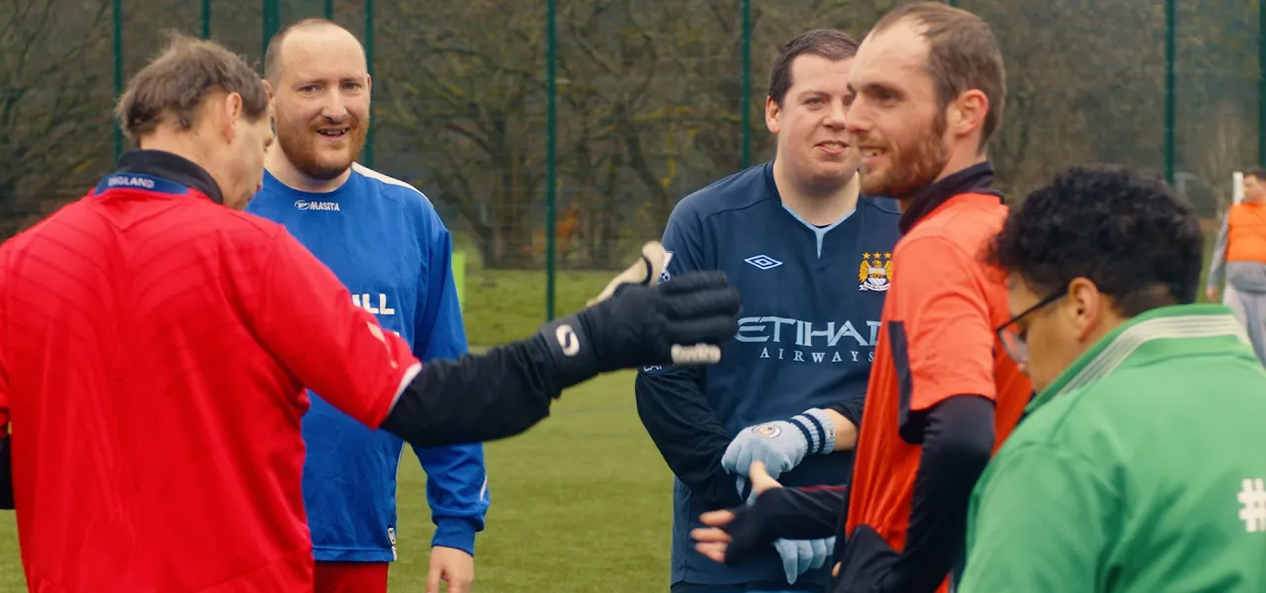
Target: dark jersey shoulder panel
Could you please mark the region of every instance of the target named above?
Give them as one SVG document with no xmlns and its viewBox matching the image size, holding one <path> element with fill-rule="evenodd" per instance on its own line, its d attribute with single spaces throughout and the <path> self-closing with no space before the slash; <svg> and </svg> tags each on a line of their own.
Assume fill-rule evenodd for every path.
<svg viewBox="0 0 1266 593">
<path fill-rule="evenodd" d="M 689 211 L 702 219 L 723 212 L 747 208 L 759 203 L 771 200 L 778 201 L 778 195 L 772 184 L 772 163 L 764 163 L 744 170 L 714 182 L 688 195 L 677 203 L 674 210 Z"/>
</svg>

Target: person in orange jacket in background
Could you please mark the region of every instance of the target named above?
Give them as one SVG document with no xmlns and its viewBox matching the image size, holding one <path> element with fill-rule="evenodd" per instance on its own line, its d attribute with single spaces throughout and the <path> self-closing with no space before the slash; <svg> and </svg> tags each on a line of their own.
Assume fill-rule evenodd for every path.
<svg viewBox="0 0 1266 593">
<path fill-rule="evenodd" d="M 1255 168 L 1244 175 L 1244 200 L 1231 205 L 1223 221 L 1210 262 L 1206 283 L 1206 297 L 1213 302 L 1219 302 L 1219 287 L 1225 275 L 1226 286 L 1222 302 L 1232 308 L 1245 326 L 1258 359 L 1266 365 L 1266 272 L 1266 188 L 1262 185 L 1266 180 L 1266 169 Z"/>
</svg>

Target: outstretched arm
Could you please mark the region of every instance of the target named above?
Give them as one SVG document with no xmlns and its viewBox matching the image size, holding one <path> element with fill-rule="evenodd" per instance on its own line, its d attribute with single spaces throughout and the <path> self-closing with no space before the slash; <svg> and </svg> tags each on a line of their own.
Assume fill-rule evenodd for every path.
<svg viewBox="0 0 1266 593">
<path fill-rule="evenodd" d="M 720 360 L 720 343 L 737 333 L 738 295 L 721 274 L 695 274 L 663 286 L 654 285 L 666 257 L 658 243 L 647 243 L 638 262 L 614 279 L 596 303 L 570 316 L 548 323 L 535 335 L 491 350 L 487 353 L 421 365 L 400 336 L 384 331 L 370 313 L 353 305 L 349 293 L 329 270 L 284 232 L 279 234 L 271 259 L 260 278 L 263 285 L 249 301 L 250 328 L 299 381 L 345 413 L 372 428 L 384 428 L 416 446 L 430 447 L 501 439 L 522 433 L 548 415 L 550 403 L 566 388 L 607 372 L 652 364 L 709 364 Z"/>
<path fill-rule="evenodd" d="M 605 372 L 651 364 L 698 364 L 719 361 L 718 343 L 735 334 L 738 297 L 719 274 L 695 274 L 655 288 L 639 285 L 623 285 L 609 298 L 574 315 L 547 324 L 536 336 L 495 348 L 483 355 L 468 355 L 454 361 L 439 361 L 425 366 L 410 380 L 381 426 L 416 445 L 428 446 L 499 439 L 523 432 L 548 415 L 550 403 L 565 389 Z"/>
</svg>

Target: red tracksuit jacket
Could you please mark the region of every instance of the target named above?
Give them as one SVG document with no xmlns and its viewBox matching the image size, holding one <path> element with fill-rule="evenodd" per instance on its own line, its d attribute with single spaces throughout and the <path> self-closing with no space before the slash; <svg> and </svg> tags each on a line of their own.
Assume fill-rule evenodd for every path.
<svg viewBox="0 0 1266 593">
<path fill-rule="evenodd" d="M 311 592 L 313 563 L 301 492 L 303 448 L 299 419 L 309 405 L 300 387 L 306 385 L 355 418 L 376 429 L 419 364 L 402 339 L 380 329 L 372 315 L 356 306 L 338 279 L 277 224 L 220 206 L 218 186 L 202 168 L 168 153 L 138 151 L 124 156 L 120 171 L 105 178 L 96 189 L 0 247 L 0 430 L 12 422 L 13 480 L 22 558 L 30 591 L 44 593 L 184 593 Z"/>
</svg>

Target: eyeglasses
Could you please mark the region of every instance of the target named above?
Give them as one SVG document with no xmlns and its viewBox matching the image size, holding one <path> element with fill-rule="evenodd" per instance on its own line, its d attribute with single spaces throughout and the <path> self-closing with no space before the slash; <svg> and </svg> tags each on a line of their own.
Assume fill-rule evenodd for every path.
<svg viewBox="0 0 1266 593">
<path fill-rule="evenodd" d="M 1027 363 L 1027 346 L 1026 341 L 1027 329 L 1019 331 L 1019 322 L 1027 316 L 1055 302 L 1067 294 L 1066 287 L 1046 297 L 997 328 L 996 332 L 1005 351 L 1016 363 L 1023 366 Z"/>
</svg>

